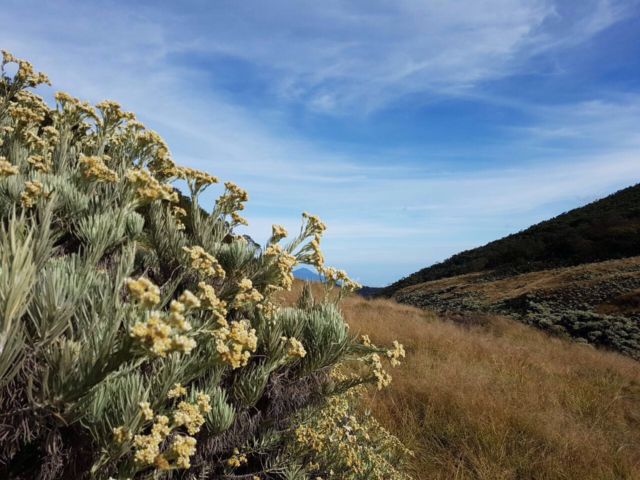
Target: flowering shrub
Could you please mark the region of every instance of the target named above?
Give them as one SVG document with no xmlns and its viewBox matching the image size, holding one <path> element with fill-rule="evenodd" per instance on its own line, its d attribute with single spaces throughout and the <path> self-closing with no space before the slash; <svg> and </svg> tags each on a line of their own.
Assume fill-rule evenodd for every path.
<svg viewBox="0 0 640 480">
<path fill-rule="evenodd" d="M 307 295 L 299 308 L 280 308 L 274 298 L 279 290 L 292 288 L 292 268 L 299 263 L 313 264 L 342 295 L 359 286 L 342 272 L 325 266 L 319 243 L 325 227 L 318 217 L 304 213 L 302 231 L 286 243 L 287 231 L 276 224 L 266 246 L 260 247 L 233 233 L 235 226 L 247 223 L 239 214 L 248 198 L 248 193 L 229 181 L 209 213 L 199 206 L 199 194 L 219 181 L 213 175 L 175 164 L 164 141 L 111 100 L 92 106 L 65 93 L 57 93 L 53 109 L 31 89 L 49 80 L 26 62 L 4 52 L 0 72 L 0 443 L 0 478 L 30 479 L 77 478 L 217 478 L 252 479 L 333 478 L 401 478 L 395 459 L 401 448 L 376 425 L 371 434 L 356 418 L 353 389 L 368 382 L 385 386 L 391 378 L 383 371 L 383 361 L 396 364 L 404 352 L 398 344 L 388 350 L 352 339 L 333 299 L 317 303 Z M 323 446 L 335 441 L 338 449 L 330 453 L 308 447 L 316 434 Z M 188 197 L 181 194 L 171 183 L 180 179 L 188 185 Z M 337 367 L 350 373 L 337 375 Z"/>
</svg>

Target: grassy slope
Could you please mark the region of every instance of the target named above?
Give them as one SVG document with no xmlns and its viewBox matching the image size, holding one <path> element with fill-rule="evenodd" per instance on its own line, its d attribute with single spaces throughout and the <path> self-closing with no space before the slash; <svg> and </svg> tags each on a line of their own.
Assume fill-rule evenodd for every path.
<svg viewBox="0 0 640 480">
<path fill-rule="evenodd" d="M 420 283 L 468 273 L 493 270 L 502 274 L 511 274 L 515 272 L 525 272 L 640 255 L 640 184 L 619 191 L 603 199 L 570 211 L 517 233 L 492 242 L 484 246 L 459 253 L 442 262 L 423 269 L 386 287 L 382 293 L 388 297 L 399 289 Z"/>
<path fill-rule="evenodd" d="M 373 341 L 381 344 L 397 339 L 407 347 L 408 359 L 402 366 L 391 371 L 394 381 L 389 389 L 371 392 L 368 401 L 376 417 L 417 453 L 410 467 L 415 479 L 640 479 L 640 364 L 617 354 L 551 337 L 542 332 L 502 317 L 479 316 L 462 318 L 462 323 L 441 321 L 431 312 L 381 299 L 371 300 L 351 296 L 343 304 L 343 311 L 353 331 L 370 334 Z"/>
<path fill-rule="evenodd" d="M 414 296 L 416 301 L 421 297 L 425 303 L 419 306 L 438 308 L 437 301 L 441 302 L 443 307 L 450 306 L 447 310 L 455 310 L 455 300 L 466 297 L 473 297 L 480 307 L 488 307 L 503 302 L 508 302 L 523 296 L 532 295 L 548 298 L 561 298 L 565 305 L 588 304 L 593 310 L 603 313 L 624 313 L 631 314 L 640 313 L 640 306 L 622 302 L 622 296 L 634 293 L 640 285 L 640 256 L 623 259 L 599 262 L 564 268 L 559 268 L 526 273 L 508 277 L 496 278 L 484 273 L 473 273 L 426 282 L 410 286 L 396 292 L 395 297 L 411 303 L 410 297 Z"/>
</svg>

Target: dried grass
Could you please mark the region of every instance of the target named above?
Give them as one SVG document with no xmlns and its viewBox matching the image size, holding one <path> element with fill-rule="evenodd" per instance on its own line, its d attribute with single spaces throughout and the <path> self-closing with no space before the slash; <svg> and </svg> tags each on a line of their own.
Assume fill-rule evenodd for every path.
<svg viewBox="0 0 640 480">
<path fill-rule="evenodd" d="M 394 379 L 390 389 L 370 392 L 367 401 L 378 420 L 399 437 L 415 452 L 410 472 L 416 479 L 640 479 L 640 364 L 623 356 L 555 338 L 506 318 L 483 316 L 465 319 L 443 320 L 428 312 L 383 299 L 367 300 L 353 295 L 342 303 L 345 317 L 354 332 L 368 333 L 374 343 L 387 344 L 396 338 L 406 346 L 408 358 L 402 366 L 391 370 Z M 288 297 L 290 301 L 298 294 L 295 290 Z"/>
</svg>

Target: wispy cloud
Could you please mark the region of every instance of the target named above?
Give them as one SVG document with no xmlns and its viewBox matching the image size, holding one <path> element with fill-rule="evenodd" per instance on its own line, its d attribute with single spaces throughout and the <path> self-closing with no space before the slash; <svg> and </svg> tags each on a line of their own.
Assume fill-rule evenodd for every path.
<svg viewBox="0 0 640 480">
<path fill-rule="evenodd" d="M 301 209 L 319 213 L 329 224 L 326 241 L 328 261 L 350 269 L 361 282 L 383 284 L 464 248 L 475 246 L 640 180 L 637 154 L 640 99 L 634 92 L 619 92 L 581 100 L 540 104 L 512 95 L 502 95 L 482 88 L 489 81 L 529 72 L 530 60 L 543 53 L 576 47 L 629 15 L 636 3 L 599 0 L 560 3 L 549 0 L 471 0 L 463 2 L 357 2 L 320 2 L 195 2 L 159 4 L 155 2 L 59 2 L 36 5 L 28 1 L 8 1 L 0 12 L 0 46 L 28 58 L 49 73 L 57 87 L 94 101 L 107 97 L 117 99 L 166 137 L 177 160 L 238 182 L 250 191 L 249 234 L 263 240 L 275 221 L 296 230 Z M 316 138 L 296 122 L 305 116 L 325 112 L 324 119 L 339 118 L 331 133 L 336 139 L 350 119 L 365 125 L 367 112 L 373 119 L 392 104 L 418 92 L 423 97 L 455 98 L 471 103 L 488 103 L 526 113 L 527 122 L 496 122 L 501 137 L 482 147 L 469 142 L 435 145 L 377 142 L 375 147 Z M 235 97 L 217 83 L 217 67 L 231 69 L 235 83 L 254 82 L 262 103 Z M 449 165 L 443 148 L 456 157 L 470 160 Z M 494 159 L 494 164 L 472 162 L 477 156 Z M 426 130 L 439 119 L 430 117 L 423 125 Z M 303 110 L 299 117 L 287 115 L 288 109 Z M 204 199 L 213 203 L 214 189 Z"/>
</svg>

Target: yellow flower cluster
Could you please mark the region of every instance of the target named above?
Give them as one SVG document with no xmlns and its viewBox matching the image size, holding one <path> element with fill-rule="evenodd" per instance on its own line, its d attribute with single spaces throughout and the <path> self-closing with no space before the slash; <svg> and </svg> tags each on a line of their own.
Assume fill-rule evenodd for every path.
<svg viewBox="0 0 640 480">
<path fill-rule="evenodd" d="M 197 441 L 193 437 L 181 435 L 176 435 L 173 440 L 169 448 L 169 452 L 175 459 L 175 463 L 178 468 L 183 468 L 187 469 L 191 467 L 190 461 L 190 457 L 195 454 Z"/>
<path fill-rule="evenodd" d="M 122 426 L 119 426 L 112 429 L 113 437 L 114 441 L 119 444 L 121 444 L 131 439 L 131 434 L 126 427 Z"/>
<path fill-rule="evenodd" d="M 191 267 L 193 268 L 205 276 L 214 276 L 220 278 L 224 278 L 226 274 L 224 270 L 217 260 L 217 259 L 207 252 L 200 246 L 193 246 L 191 247 L 183 247 L 183 250 L 189 255 L 191 262 Z"/>
<path fill-rule="evenodd" d="M 161 415 L 156 416 L 156 417 L 150 433 L 146 435 L 135 435 L 133 441 L 135 449 L 135 453 L 134 458 L 136 462 L 142 465 L 152 465 L 156 464 L 159 468 L 165 467 L 164 457 L 160 457 L 160 445 L 169 434 L 171 430 L 168 417 Z"/>
<path fill-rule="evenodd" d="M 395 367 L 401 365 L 400 358 L 405 358 L 406 354 L 405 350 L 402 344 L 400 344 L 397 340 L 393 340 L 393 346 L 394 348 L 386 352 L 387 356 L 390 360 L 391 365 Z"/>
<path fill-rule="evenodd" d="M 145 277 L 141 277 L 136 280 L 130 278 L 126 279 L 125 283 L 131 296 L 145 308 L 150 308 L 156 305 L 160 302 L 160 289 L 155 284 Z"/>
<path fill-rule="evenodd" d="M 177 167 L 177 176 L 193 184 L 195 190 L 199 190 L 203 186 L 218 183 L 218 178 L 203 171 L 194 168 L 179 166 L 181 167 Z"/>
<path fill-rule="evenodd" d="M 186 210 L 178 206 L 173 206 L 171 209 L 171 213 L 174 218 L 175 219 L 178 230 L 183 230 L 186 228 L 182 220 L 187 214 Z"/>
<path fill-rule="evenodd" d="M 287 355 L 293 357 L 297 357 L 302 358 L 306 356 L 306 351 L 303 345 L 300 341 L 293 337 L 287 339 L 286 337 L 281 337 L 286 341 L 287 345 Z"/>
<path fill-rule="evenodd" d="M 185 426 L 189 434 L 193 435 L 198 432 L 205 421 L 201 408 L 196 404 L 192 404 L 182 400 L 178 405 L 176 410 L 173 414 L 173 421 L 176 426 Z"/>
<path fill-rule="evenodd" d="M 293 272 L 293 268 L 297 262 L 297 258 L 283 249 L 279 244 L 273 243 L 268 246 L 265 250 L 264 255 L 268 257 L 274 257 L 276 266 L 278 271 L 279 282 L 279 286 L 286 290 L 290 290 L 293 284 L 294 277 Z"/>
<path fill-rule="evenodd" d="M 173 422 L 169 422 L 169 417 L 162 415 L 155 415 L 148 402 L 139 402 L 140 412 L 145 421 L 154 420 L 149 433 L 136 435 L 132 438 L 135 451 L 134 460 L 139 464 L 145 466 L 153 465 L 160 470 L 167 470 L 173 468 L 190 468 L 190 457 L 195 454 L 196 440 L 191 436 L 176 434 L 173 438 L 171 444 L 161 454 L 160 447 L 174 429 L 185 427 L 190 435 L 198 433 L 205 420 L 203 415 L 211 411 L 209 395 L 200 392 L 196 395 L 196 403 L 180 402 L 172 414 Z M 131 439 L 131 434 L 124 425 L 113 429 L 113 438 L 119 445 Z M 186 389 L 177 383 L 169 393 L 168 398 L 174 398 L 186 394 Z"/>
<path fill-rule="evenodd" d="M 140 147 L 155 146 L 164 149 L 158 152 L 162 157 L 167 158 L 168 156 L 168 148 L 166 144 L 160 135 L 156 132 L 152 130 L 145 129 L 140 131 L 136 135 L 136 141 Z M 144 125 L 131 121 L 127 122 L 133 125 L 136 130 Z M 177 169 L 175 173 L 177 176 Z"/>
<path fill-rule="evenodd" d="M 239 467 L 244 464 L 248 461 L 246 456 L 243 454 L 241 454 L 237 448 L 234 448 L 233 453 L 233 455 L 229 458 L 228 458 L 226 462 L 229 467 L 235 468 Z"/>
<path fill-rule="evenodd" d="M 186 388 L 181 385 L 180 383 L 176 383 L 168 393 L 167 398 L 171 399 L 175 398 L 179 398 L 187 394 L 187 392 Z"/>
<path fill-rule="evenodd" d="M 140 411 L 142 416 L 145 420 L 149 420 L 153 419 L 154 414 L 149 402 L 144 401 L 139 403 Z"/>
<path fill-rule="evenodd" d="M 309 247 L 311 248 L 312 252 L 309 258 L 309 263 L 313 265 L 319 269 L 323 267 L 324 263 L 324 257 L 320 247 L 319 236 L 314 237 L 309 243 Z"/>
<path fill-rule="evenodd" d="M 111 183 L 117 182 L 118 176 L 116 172 L 107 167 L 102 157 L 96 155 L 90 156 L 81 155 L 79 159 L 79 163 L 82 169 L 84 177 L 92 181 L 99 181 Z M 105 158 L 109 158 L 106 155 Z"/>
<path fill-rule="evenodd" d="M 198 308 L 201 306 L 201 302 L 192 292 L 188 290 L 184 290 L 182 294 L 178 298 L 178 302 L 181 302 L 187 309 Z"/>
<path fill-rule="evenodd" d="M 14 127 L 6 126 L 4 127 L 0 127 L 0 134 L 3 134 L 12 133 L 14 129 L 12 128 Z M 4 143 L 4 140 L 1 136 L 0 138 L 0 145 L 1 147 Z M 4 158 L 5 157 L 1 157 L 0 155 L 0 158 Z"/>
<path fill-rule="evenodd" d="M 168 353 L 174 351 L 189 353 L 196 345 L 195 340 L 183 334 L 191 330 L 193 326 L 186 320 L 185 313 L 190 310 L 200 308 L 202 304 L 200 298 L 188 290 L 184 290 L 177 300 L 172 300 L 169 306 L 169 311 L 165 314 L 155 311 L 150 312 L 146 320 L 135 324 L 131 328 L 130 335 L 135 338 L 153 353 L 160 356 L 164 356 Z M 127 286 L 133 298 L 146 308 L 150 308 L 159 303 L 160 299 L 158 287 L 142 276 L 139 280 L 127 279 Z"/>
<path fill-rule="evenodd" d="M 96 104 L 96 107 L 102 112 L 103 118 L 106 122 L 107 119 L 110 123 L 114 124 L 121 120 L 127 120 L 131 121 L 135 120 L 135 115 L 131 112 L 124 112 L 121 108 L 120 104 L 114 101 L 110 100 L 104 100 Z"/>
<path fill-rule="evenodd" d="M 308 235 L 322 235 L 325 230 L 326 230 L 326 226 L 320 219 L 317 215 L 313 215 L 306 212 L 303 212 L 302 216 L 307 220 L 307 224 L 305 230 Z"/>
<path fill-rule="evenodd" d="M 21 82 L 24 87 L 34 87 L 41 84 L 46 84 L 50 85 L 50 82 L 46 74 L 39 72 L 35 72 L 31 63 L 27 61 L 16 58 L 10 53 L 8 51 L 2 50 L 2 65 L 5 65 L 9 63 L 14 63 L 18 64 L 18 70 L 16 74 L 16 80 Z"/>
<path fill-rule="evenodd" d="M 376 380 L 377 388 L 380 390 L 385 387 L 387 387 L 391 383 L 392 379 L 391 375 L 386 372 L 383 368 L 382 363 L 380 357 L 377 353 L 372 353 L 369 358 L 368 361 L 373 375 Z"/>
<path fill-rule="evenodd" d="M 268 300 L 266 300 L 256 305 L 256 307 L 262 314 L 266 319 L 273 319 L 273 318 L 279 309 L 279 306 Z"/>
<path fill-rule="evenodd" d="M 49 112 L 49 108 L 43 99 L 38 95 L 29 91 L 22 90 L 15 94 L 14 100 L 9 103 L 7 111 L 16 124 L 17 129 L 23 132 L 25 142 L 27 139 L 26 132 L 24 129 L 33 124 L 40 124 Z"/>
<path fill-rule="evenodd" d="M 51 165 L 47 158 L 42 155 L 33 154 L 27 157 L 27 162 L 31 165 L 34 170 L 44 173 L 49 173 L 51 170 Z"/>
<path fill-rule="evenodd" d="M 22 137 L 26 145 L 30 148 L 34 150 L 40 149 L 41 150 L 47 147 L 47 141 L 43 138 L 37 135 L 36 131 L 30 130 L 26 130 L 22 132 Z"/>
<path fill-rule="evenodd" d="M 409 478 L 399 471 L 394 464 L 389 464 L 390 456 L 395 459 L 411 453 L 400 442 L 383 428 L 366 412 L 360 412 L 350 405 L 350 395 L 329 398 L 327 405 L 320 414 L 298 426 L 294 431 L 294 442 L 297 447 L 296 454 L 305 459 L 308 472 L 326 471 L 326 478 L 336 480 L 362 478 L 381 480 L 405 480 Z M 327 460 L 331 467 L 327 469 Z"/>
<path fill-rule="evenodd" d="M 280 225 L 276 224 L 272 225 L 272 234 L 271 241 L 273 242 L 277 242 L 286 237 L 287 237 L 288 233 L 286 229 L 284 227 Z"/>
<path fill-rule="evenodd" d="M 255 351 L 257 347 L 257 338 L 256 333 L 247 320 L 232 321 L 229 327 L 222 327 L 212 332 L 215 339 L 216 349 L 222 360 L 234 369 L 244 366 L 248 363 L 251 353 Z"/>
<path fill-rule="evenodd" d="M 17 166 L 13 165 L 4 158 L 6 157 L 0 156 L 0 178 L 6 177 L 18 174 L 19 170 Z"/>
<path fill-rule="evenodd" d="M 139 168 L 132 168 L 127 170 L 126 177 L 136 188 L 136 193 L 141 200 L 148 202 L 159 200 L 163 200 L 171 202 L 178 202 L 178 194 L 171 186 L 160 182 L 147 171 Z"/>
<path fill-rule="evenodd" d="M 232 182 L 225 182 L 225 191 L 223 195 L 219 197 L 216 203 L 217 208 L 223 213 L 230 213 L 239 210 L 243 210 L 245 206 L 241 203 L 248 201 L 248 195 L 246 191 Z"/>
<path fill-rule="evenodd" d="M 264 299 L 263 295 L 254 288 L 251 280 L 247 278 L 243 278 L 238 284 L 238 288 L 239 290 L 234 299 L 233 306 L 237 308 L 247 303 L 256 303 L 260 302 Z"/>
<path fill-rule="evenodd" d="M 219 299 L 216 294 L 214 287 L 203 282 L 198 283 L 199 291 L 198 296 L 201 301 L 203 309 L 211 311 L 216 319 L 217 324 L 224 327 L 228 326 L 226 319 L 227 311 L 225 301 Z"/>
<path fill-rule="evenodd" d="M 196 395 L 196 403 L 189 403 L 185 401 L 181 401 L 173 413 L 173 423 L 174 427 L 179 427 L 184 426 L 191 435 L 197 434 L 205 421 L 204 414 L 211 412 L 210 400 L 210 396 L 201 392 Z M 173 393 L 175 394 L 176 387 L 174 387 Z M 179 394 L 183 388 L 178 389 Z"/>
<path fill-rule="evenodd" d="M 86 101 L 82 101 L 62 91 L 59 91 L 54 94 L 55 99 L 61 107 L 62 111 L 68 114 L 78 114 L 90 117 L 96 119 L 97 115 L 94 108 Z"/>
<path fill-rule="evenodd" d="M 183 333 L 191 330 L 191 325 L 186 319 L 184 315 L 183 315 L 187 309 L 187 306 L 182 301 L 178 300 L 172 300 L 170 304 L 169 313 L 167 317 L 167 323 L 172 327 Z"/>
<path fill-rule="evenodd" d="M 233 226 L 234 225 L 248 225 L 248 221 L 243 217 L 236 212 L 234 211 L 235 212 L 231 212 L 231 217 Z"/>
<path fill-rule="evenodd" d="M 325 445 L 324 440 L 324 436 L 318 431 L 310 426 L 303 424 L 296 428 L 294 432 L 297 442 L 314 451 L 319 452 L 323 450 Z"/>
<path fill-rule="evenodd" d="M 168 322 L 171 317 L 171 313 L 167 319 L 162 318 L 159 312 L 151 312 L 148 316 L 147 320 L 143 322 L 138 322 L 131 327 L 130 333 L 131 337 L 135 338 L 153 353 L 159 356 L 166 356 L 167 353 L 174 351 L 189 353 L 196 346 L 196 342 L 191 338 L 184 335 L 176 335 L 171 326 Z"/>
<path fill-rule="evenodd" d="M 41 182 L 36 180 L 31 181 L 25 181 L 25 187 L 21 194 L 21 202 L 22 206 L 26 208 L 30 208 L 34 206 L 36 201 L 40 198 L 46 198 L 48 195 L 48 193 L 44 191 L 44 188 Z"/>
<path fill-rule="evenodd" d="M 29 107 L 30 106 L 19 105 L 13 102 L 12 101 L 7 110 L 9 114 L 13 119 L 17 123 L 29 124 L 41 122 L 45 117 L 45 113 Z"/>
<path fill-rule="evenodd" d="M 351 292 L 355 291 L 363 287 L 357 282 L 348 277 L 347 273 L 343 270 L 336 269 L 332 267 L 321 267 L 319 270 L 321 275 L 324 277 L 325 281 L 332 285 L 338 285 L 346 291 Z"/>
<path fill-rule="evenodd" d="M 177 166 L 171 158 L 166 147 L 167 146 L 156 146 L 150 148 L 155 148 L 155 152 L 152 155 L 153 159 L 148 165 L 149 169 L 159 178 L 166 179 L 178 177 L 178 173 Z"/>
</svg>

